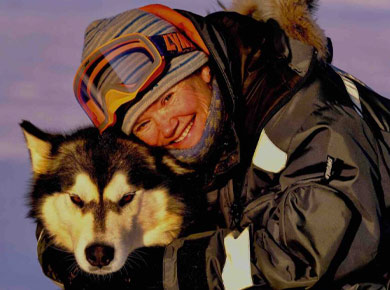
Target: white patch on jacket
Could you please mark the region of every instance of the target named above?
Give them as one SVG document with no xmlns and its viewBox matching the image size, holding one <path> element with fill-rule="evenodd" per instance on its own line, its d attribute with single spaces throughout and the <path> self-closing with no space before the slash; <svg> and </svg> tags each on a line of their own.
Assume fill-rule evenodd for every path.
<svg viewBox="0 0 390 290">
<path fill-rule="evenodd" d="M 257 167 L 263 170 L 274 173 L 278 173 L 282 171 L 285 167 L 287 162 L 287 154 L 275 145 L 269 138 L 264 130 L 262 131 L 253 156 L 252 163 Z"/>
<path fill-rule="evenodd" d="M 227 235 L 224 240 L 226 259 L 222 274 L 223 283 L 226 290 L 234 290 L 247 288 L 253 285 L 251 274 L 250 247 L 250 243 L 249 228 L 247 228 L 242 232 L 240 233 L 237 231 L 232 232 Z"/>
</svg>

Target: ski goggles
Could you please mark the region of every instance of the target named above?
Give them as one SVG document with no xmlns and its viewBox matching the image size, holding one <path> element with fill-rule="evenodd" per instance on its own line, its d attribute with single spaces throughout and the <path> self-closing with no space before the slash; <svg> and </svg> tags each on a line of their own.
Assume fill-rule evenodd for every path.
<svg viewBox="0 0 390 290">
<path fill-rule="evenodd" d="M 139 101 L 140 93 L 144 92 L 156 81 L 162 76 L 165 70 L 167 62 L 170 59 L 197 49 L 189 40 L 180 33 L 176 32 L 148 37 L 138 33 L 128 34 L 114 39 L 94 50 L 81 64 L 76 74 L 74 81 L 74 92 L 77 99 L 83 109 L 96 127 L 102 132 L 107 128 L 115 124 L 116 120 L 116 112 L 118 108 L 125 104 L 130 104 Z"/>
</svg>

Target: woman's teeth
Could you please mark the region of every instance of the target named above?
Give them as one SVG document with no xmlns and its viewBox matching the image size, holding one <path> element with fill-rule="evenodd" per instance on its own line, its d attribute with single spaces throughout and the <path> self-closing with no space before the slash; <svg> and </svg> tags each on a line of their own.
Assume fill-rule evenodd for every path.
<svg viewBox="0 0 390 290">
<path fill-rule="evenodd" d="M 172 142 L 176 143 L 181 142 L 188 134 L 193 125 L 193 121 L 191 121 L 188 125 L 184 131 L 180 136 L 179 138 Z"/>
</svg>

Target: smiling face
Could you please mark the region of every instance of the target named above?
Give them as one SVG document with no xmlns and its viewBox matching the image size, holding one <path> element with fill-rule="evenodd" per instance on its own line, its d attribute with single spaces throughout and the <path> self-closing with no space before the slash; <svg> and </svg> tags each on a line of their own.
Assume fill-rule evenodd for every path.
<svg viewBox="0 0 390 290">
<path fill-rule="evenodd" d="M 208 115 L 212 94 L 210 83 L 211 79 L 210 70 L 208 66 L 204 66 L 199 73 L 194 74 L 177 84 L 164 94 L 155 102 L 139 117 L 134 126 L 132 133 L 147 144 L 153 146 L 159 146 L 171 149 L 187 149 L 195 146 L 199 141 L 203 133 Z"/>
</svg>

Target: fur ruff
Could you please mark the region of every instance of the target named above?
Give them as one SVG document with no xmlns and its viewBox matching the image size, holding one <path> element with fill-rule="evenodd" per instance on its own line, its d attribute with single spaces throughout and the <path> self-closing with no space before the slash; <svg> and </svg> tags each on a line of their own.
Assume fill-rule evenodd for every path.
<svg viewBox="0 0 390 290">
<path fill-rule="evenodd" d="M 271 18 L 277 21 L 282 28 L 289 37 L 299 40 L 307 44 L 312 46 L 317 50 L 319 58 L 324 59 L 328 56 L 327 44 L 327 40 L 324 32 L 318 25 L 313 18 L 313 14 L 317 6 L 318 0 L 233 0 L 232 5 L 230 10 L 246 15 L 250 15 L 255 19 L 261 21 L 266 21 Z"/>
</svg>

